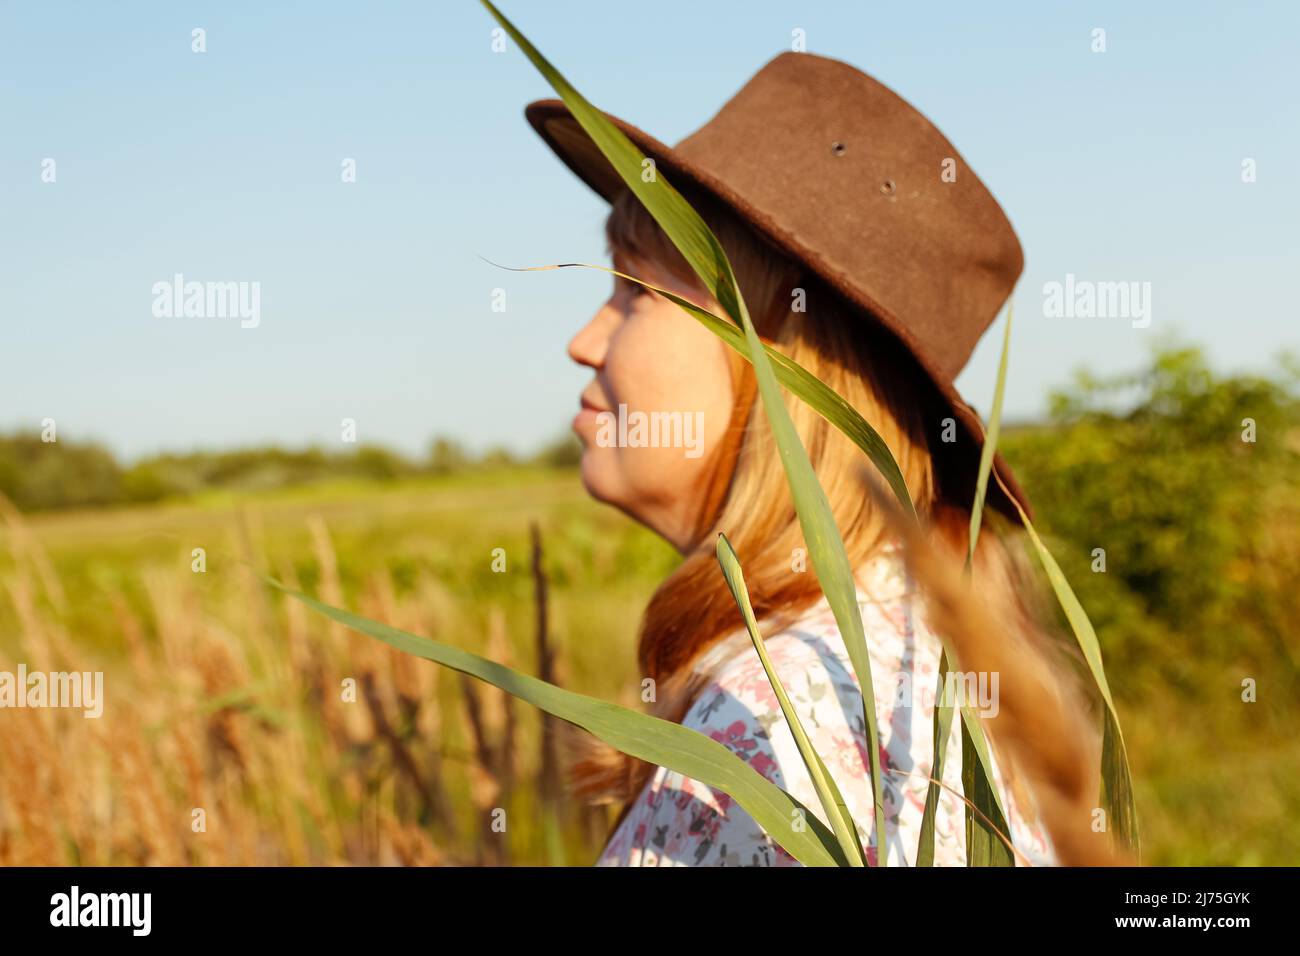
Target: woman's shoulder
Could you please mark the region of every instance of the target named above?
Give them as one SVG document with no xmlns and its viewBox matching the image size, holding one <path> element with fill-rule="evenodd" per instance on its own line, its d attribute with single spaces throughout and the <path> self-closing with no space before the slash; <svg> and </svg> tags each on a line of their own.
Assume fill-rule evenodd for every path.
<svg viewBox="0 0 1300 956">
<path fill-rule="evenodd" d="M 775 672 L 819 753 L 841 756 L 842 763 L 853 766 L 866 757 L 866 736 L 860 687 L 845 640 L 824 597 L 765 636 L 764 645 Z M 756 768 L 779 784 L 792 768 L 802 772 L 802 760 L 793 746 L 776 693 L 747 631 L 742 627 L 713 646 L 695 665 L 700 687 L 681 722 L 758 761 Z M 878 556 L 857 572 L 857 603 L 868 647 L 877 706 L 887 711 L 900 668 L 914 669 L 918 663 L 930 674 L 937 664 L 938 643 L 919 631 L 910 602 L 914 592 L 906 580 L 897 554 L 892 550 Z"/>
<path fill-rule="evenodd" d="M 890 672 L 913 659 L 918 635 L 918 621 L 913 603 L 916 591 L 907 576 L 897 548 L 892 545 L 856 571 L 858 609 L 874 671 Z M 855 692 L 859 690 L 846 643 L 830 606 L 824 596 L 765 636 L 764 643 L 775 669 L 784 682 L 787 675 L 806 687 L 812 682 L 842 684 Z M 694 668 L 706 682 L 696 701 L 705 705 L 722 693 L 743 701 L 777 706 L 776 698 L 748 631 L 741 627 L 705 651 Z M 702 718 L 713 712 L 706 706 L 699 713 L 693 708 L 688 717 Z"/>
</svg>

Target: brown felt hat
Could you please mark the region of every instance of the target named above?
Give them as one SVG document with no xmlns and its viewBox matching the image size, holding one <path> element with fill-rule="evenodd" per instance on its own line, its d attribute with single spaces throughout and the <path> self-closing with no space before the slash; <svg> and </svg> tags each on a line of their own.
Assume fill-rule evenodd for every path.
<svg viewBox="0 0 1300 956">
<path fill-rule="evenodd" d="M 608 116 L 672 183 L 709 192 L 768 240 L 893 334 L 917 358 L 962 427 L 954 449 L 963 486 L 972 481 L 984 434 L 979 416 L 961 397 L 952 383 L 1011 293 L 1024 265 L 1020 243 L 999 204 L 942 133 L 922 114 L 887 87 L 847 63 L 810 53 L 784 52 L 767 63 L 703 126 L 671 148 L 616 116 Z M 611 202 L 626 185 L 560 99 L 542 99 L 526 106 L 526 118 L 556 154 L 602 197 Z M 994 464 L 1002 480 L 1029 513 L 1029 503 L 999 455 Z M 1015 510 L 995 482 L 990 482 L 989 503 L 1014 518 Z"/>
</svg>

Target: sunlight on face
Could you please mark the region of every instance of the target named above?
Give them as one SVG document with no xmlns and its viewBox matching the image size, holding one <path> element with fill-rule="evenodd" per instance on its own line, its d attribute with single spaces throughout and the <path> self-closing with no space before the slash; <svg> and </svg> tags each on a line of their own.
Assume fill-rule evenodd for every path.
<svg viewBox="0 0 1300 956">
<path fill-rule="evenodd" d="M 582 407 L 572 426 L 584 445 L 581 475 L 590 495 L 622 510 L 680 548 L 687 546 L 694 531 L 694 521 L 717 450 L 729 424 L 734 398 L 725 344 L 670 300 L 616 276 L 612 295 L 569 343 L 568 351 L 573 360 L 592 369 L 596 376 L 579 397 Z M 647 264 L 628 262 L 616 254 L 613 268 L 635 275 L 721 315 L 721 309 L 709 295 Z"/>
</svg>

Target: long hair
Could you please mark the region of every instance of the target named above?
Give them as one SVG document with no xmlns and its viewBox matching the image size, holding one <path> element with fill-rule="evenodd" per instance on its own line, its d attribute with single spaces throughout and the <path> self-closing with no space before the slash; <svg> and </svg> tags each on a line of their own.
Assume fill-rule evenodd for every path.
<svg viewBox="0 0 1300 956">
<path fill-rule="evenodd" d="M 909 351 L 877 324 L 703 193 L 681 190 L 718 237 L 729 257 L 759 335 L 847 399 L 880 434 L 899 466 L 919 516 L 935 543 L 964 556 L 970 515 L 970 453 L 933 455 L 929 438 L 951 412 Z M 755 614 L 774 633 L 822 597 L 816 575 L 793 571 L 797 550 L 806 546 L 767 419 L 756 406 L 757 384 L 751 365 L 728 348 L 735 401 L 729 426 L 717 451 L 684 560 L 658 587 L 641 620 L 638 656 L 642 675 L 655 681 L 654 714 L 680 723 L 706 679 L 691 666 L 706 649 L 739 627 L 739 614 L 715 560 L 716 533 L 724 531 L 740 556 Z M 785 394 L 786 405 L 828 499 L 852 567 L 861 567 L 887 545 L 886 522 L 874 504 L 862 469 L 872 467 L 856 445 L 795 396 Z M 1078 707 L 1088 707 L 1077 672 L 1078 655 L 1043 629 L 1041 593 L 1018 547 L 1009 546 L 1007 528 L 985 526 L 972 568 L 982 596 L 1014 626 L 1008 637 L 1049 658 L 1073 686 Z M 655 768 L 584 735 L 573 742 L 578 754 L 569 772 L 572 791 L 589 802 L 622 804 L 621 820 Z M 698 283 L 693 271 L 640 202 L 626 189 L 614 201 L 605 226 L 609 249 L 633 262 L 652 263 L 684 281 Z M 1010 786 L 1024 795 L 1012 769 L 1000 760 Z"/>
</svg>

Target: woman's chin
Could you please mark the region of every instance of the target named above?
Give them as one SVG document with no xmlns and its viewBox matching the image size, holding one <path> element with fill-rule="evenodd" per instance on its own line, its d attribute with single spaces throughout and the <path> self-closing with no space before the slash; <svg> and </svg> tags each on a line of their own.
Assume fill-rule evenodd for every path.
<svg viewBox="0 0 1300 956">
<path fill-rule="evenodd" d="M 588 494 L 597 501 L 616 506 L 620 505 L 616 490 L 617 485 L 611 468 L 612 463 L 607 460 L 606 450 L 588 445 L 584 449 L 581 460 L 580 472 L 583 485 Z"/>
</svg>

